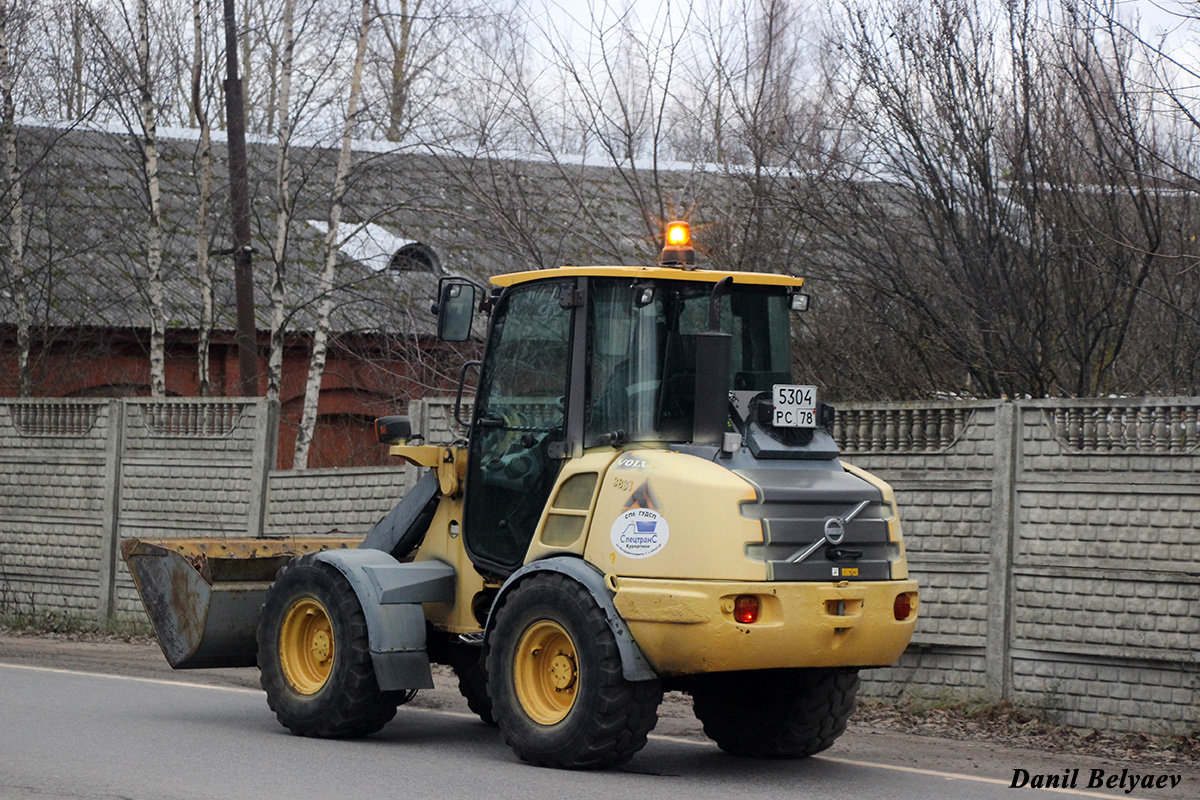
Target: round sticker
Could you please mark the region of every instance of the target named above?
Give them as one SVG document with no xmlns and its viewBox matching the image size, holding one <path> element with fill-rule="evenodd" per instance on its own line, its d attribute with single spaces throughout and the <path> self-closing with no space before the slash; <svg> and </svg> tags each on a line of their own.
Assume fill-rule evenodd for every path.
<svg viewBox="0 0 1200 800">
<path fill-rule="evenodd" d="M 645 508 L 634 508 L 626 511 L 618 517 L 611 527 L 611 540 L 614 548 L 623 555 L 633 558 L 645 558 L 655 555 L 665 547 L 670 535 L 669 526 L 666 519 L 659 512 Z"/>
</svg>

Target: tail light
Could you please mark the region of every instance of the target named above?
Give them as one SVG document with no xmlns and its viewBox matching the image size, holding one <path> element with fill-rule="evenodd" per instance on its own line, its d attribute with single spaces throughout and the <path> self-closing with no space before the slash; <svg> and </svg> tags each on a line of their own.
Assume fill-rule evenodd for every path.
<svg viewBox="0 0 1200 800">
<path fill-rule="evenodd" d="M 912 605 L 912 599 L 909 593 L 901 593 L 895 598 L 894 605 L 894 616 L 897 621 L 902 621 L 907 619 L 911 616 L 913 608 Z"/>
<path fill-rule="evenodd" d="M 735 598 L 733 615 L 736 622 L 743 624 L 751 624 L 757 622 L 760 616 L 760 605 L 759 598 L 754 595 L 740 595 Z"/>
</svg>

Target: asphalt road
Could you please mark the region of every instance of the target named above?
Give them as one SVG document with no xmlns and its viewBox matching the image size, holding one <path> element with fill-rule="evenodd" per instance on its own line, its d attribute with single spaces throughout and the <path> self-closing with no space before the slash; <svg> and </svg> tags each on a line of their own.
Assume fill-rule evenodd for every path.
<svg viewBox="0 0 1200 800">
<path fill-rule="evenodd" d="M 623 768 L 607 772 L 571 773 L 534 768 L 517 761 L 495 732 L 467 713 L 445 708 L 401 707 L 396 720 L 374 737 L 352 742 L 310 740 L 290 735 L 274 721 L 260 690 L 244 686 L 189 682 L 187 672 L 155 677 L 110 674 L 8 659 L 0 648 L 0 800 L 205 800 L 312 797 L 473 798 L 592 798 L 631 797 L 641 800 L 760 798 L 836 798 L 870 800 L 968 800 L 992 798 L 1091 797 L 1195 798 L 1200 784 L 1196 775 L 1182 775 L 1176 790 L 1088 791 L 1085 787 L 1093 767 L 1119 775 L 1122 765 L 1101 765 L 1079 758 L 1038 759 L 1034 753 L 1009 748 L 981 753 L 967 744 L 917 737 L 903 754 L 904 737 L 872 742 L 861 733 L 847 736 L 825 755 L 803 761 L 765 762 L 732 758 L 677 726 L 682 735 L 652 735 L 649 745 Z M 1064 769 L 1081 768 L 1077 789 L 1064 793 L 1010 788 L 1014 769 L 1023 766 L 1034 773 L 1062 774 Z M 947 754 L 975 752 L 958 763 L 947 763 Z M 1170 770 L 1141 767 L 1137 772 L 1170 775 Z"/>
</svg>

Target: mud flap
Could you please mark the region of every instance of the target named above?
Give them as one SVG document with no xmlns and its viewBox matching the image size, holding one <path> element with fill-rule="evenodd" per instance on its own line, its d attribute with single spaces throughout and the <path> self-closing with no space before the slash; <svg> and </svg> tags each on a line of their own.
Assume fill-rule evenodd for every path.
<svg viewBox="0 0 1200 800">
<path fill-rule="evenodd" d="M 422 602 L 454 602 L 457 574 L 453 567 L 438 561 L 400 563 L 382 550 L 358 549 L 326 552 L 318 556 L 319 560 L 332 565 L 344 575 L 357 596 L 367 622 L 370 653 L 380 691 L 433 688 L 431 668 L 426 649 L 426 624 Z"/>
</svg>

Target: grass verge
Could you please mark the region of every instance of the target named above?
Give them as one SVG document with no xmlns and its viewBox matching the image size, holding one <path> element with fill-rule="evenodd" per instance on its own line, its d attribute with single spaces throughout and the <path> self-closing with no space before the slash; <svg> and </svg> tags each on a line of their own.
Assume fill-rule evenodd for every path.
<svg viewBox="0 0 1200 800">
<path fill-rule="evenodd" d="M 0 612 L 0 632 L 14 634 L 85 640 L 104 640 L 134 642 L 154 642 L 155 638 L 151 625 L 147 620 L 134 617 L 116 617 L 98 620 L 76 615 L 53 611 L 31 613 Z"/>
<path fill-rule="evenodd" d="M 905 696 L 898 700 L 862 697 L 853 719 L 854 723 L 923 735 L 993 741 L 1054 752 L 1080 753 L 1122 761 L 1200 767 L 1200 729 L 1187 734 L 1085 729 L 1063 725 L 1049 701 L 1039 706 L 1020 705 L 1007 700 L 947 693 L 933 698 Z"/>
</svg>

